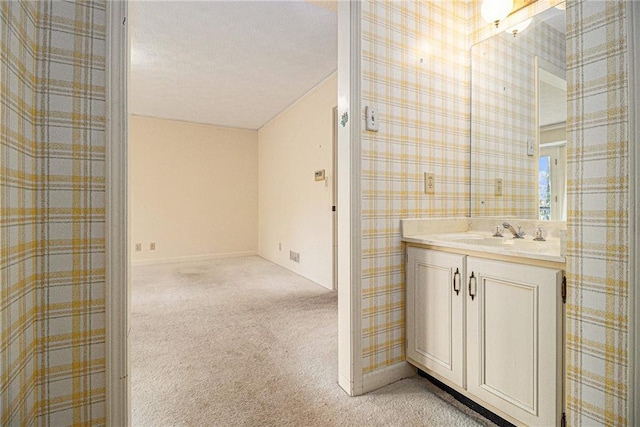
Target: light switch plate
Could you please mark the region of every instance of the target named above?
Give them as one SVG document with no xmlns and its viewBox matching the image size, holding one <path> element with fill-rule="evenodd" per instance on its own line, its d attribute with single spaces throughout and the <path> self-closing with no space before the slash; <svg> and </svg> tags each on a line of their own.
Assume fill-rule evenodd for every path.
<svg viewBox="0 0 640 427">
<path fill-rule="evenodd" d="M 495 181 L 495 193 L 494 191 L 495 196 L 502 196 L 503 192 L 503 182 L 502 178 L 496 178 Z"/>
<path fill-rule="evenodd" d="M 365 124 L 366 130 L 376 132 L 379 130 L 379 121 L 378 112 L 377 108 L 367 106 L 365 107 L 366 125 Z"/>
<path fill-rule="evenodd" d="M 530 156 L 534 156 L 535 152 L 534 151 L 534 140 L 532 139 L 528 139 L 527 142 L 527 155 Z"/>
</svg>

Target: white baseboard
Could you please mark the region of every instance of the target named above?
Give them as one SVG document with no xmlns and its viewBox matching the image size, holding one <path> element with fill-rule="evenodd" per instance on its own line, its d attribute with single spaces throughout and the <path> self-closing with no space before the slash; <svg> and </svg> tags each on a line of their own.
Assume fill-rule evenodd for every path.
<svg viewBox="0 0 640 427">
<path fill-rule="evenodd" d="M 263 253 L 258 252 L 257 255 L 268 261 L 273 263 L 299 276 L 311 281 L 316 284 L 330 291 L 334 290 L 332 284 L 326 284 L 322 283 L 314 278 L 308 276 L 305 272 L 297 271 L 290 265 L 286 263 L 281 260 L 270 257 Z"/>
<path fill-rule="evenodd" d="M 138 260 L 131 260 L 131 266 L 138 266 L 159 264 L 174 263 L 189 261 L 199 261 L 219 259 L 232 258 L 248 256 L 256 256 L 258 255 L 257 251 L 247 251 L 243 252 L 237 252 L 213 254 L 199 255 L 184 256 L 165 258 Z"/>
<path fill-rule="evenodd" d="M 406 378 L 410 377 L 416 374 L 416 368 L 406 362 L 402 362 L 365 374 L 363 377 L 363 394 L 365 394 Z"/>
</svg>

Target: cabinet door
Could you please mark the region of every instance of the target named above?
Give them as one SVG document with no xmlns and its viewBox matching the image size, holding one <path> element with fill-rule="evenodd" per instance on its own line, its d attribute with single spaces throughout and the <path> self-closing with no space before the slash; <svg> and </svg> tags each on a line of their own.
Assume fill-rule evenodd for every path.
<svg viewBox="0 0 640 427">
<path fill-rule="evenodd" d="M 407 278 L 407 359 L 440 379 L 449 381 L 459 386 L 464 387 L 464 335 L 463 331 L 464 301 L 464 256 L 417 248 L 408 247 Z M 459 292 L 454 291 L 454 279 L 458 288 Z"/>
<path fill-rule="evenodd" d="M 562 271 L 558 270 L 480 259 L 469 257 L 467 261 L 467 389 L 474 395 L 528 425 L 559 425 L 562 385 L 561 373 L 562 351 L 561 337 L 562 323 L 560 295 Z M 475 295 L 472 301 L 471 294 Z"/>
</svg>

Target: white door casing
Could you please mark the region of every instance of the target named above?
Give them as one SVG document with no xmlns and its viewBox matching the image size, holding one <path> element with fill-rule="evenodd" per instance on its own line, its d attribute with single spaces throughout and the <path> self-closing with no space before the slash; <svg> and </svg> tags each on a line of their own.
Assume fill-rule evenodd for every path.
<svg viewBox="0 0 640 427">
<path fill-rule="evenodd" d="M 106 187 L 106 362 L 106 416 L 108 425 L 130 426 L 130 396 L 128 330 L 129 300 L 129 266 L 127 164 L 128 111 L 127 89 L 129 65 L 128 0 L 107 3 L 107 54 L 106 77 L 107 86 Z M 362 358 L 360 332 L 361 317 L 360 250 L 360 125 L 359 117 L 360 103 L 360 6 L 359 1 L 339 2 L 338 13 L 339 30 L 338 91 L 338 114 L 350 116 L 343 127 L 339 122 L 337 151 L 338 191 L 337 197 L 339 209 L 337 215 L 339 312 L 338 321 L 339 385 L 352 396 L 362 393 Z"/>
<path fill-rule="evenodd" d="M 130 425 L 130 397 L 128 332 L 129 296 L 128 208 L 127 171 L 127 135 L 128 131 L 127 94 L 129 47 L 127 14 L 128 10 L 128 1 L 107 2 L 107 13 L 106 116 L 106 226 L 105 237 L 106 337 L 106 415 L 107 425 L 126 426 Z"/>
</svg>

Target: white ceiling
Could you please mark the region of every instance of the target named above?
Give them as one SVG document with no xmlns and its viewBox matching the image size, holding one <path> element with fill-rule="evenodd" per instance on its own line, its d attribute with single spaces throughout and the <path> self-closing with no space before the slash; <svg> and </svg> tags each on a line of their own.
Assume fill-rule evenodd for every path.
<svg viewBox="0 0 640 427">
<path fill-rule="evenodd" d="M 129 92 L 131 114 L 257 130 L 337 69 L 337 17 L 334 3 L 318 1 L 229 1 L 131 1 L 130 6 L 131 38 L 131 72 Z"/>
</svg>

